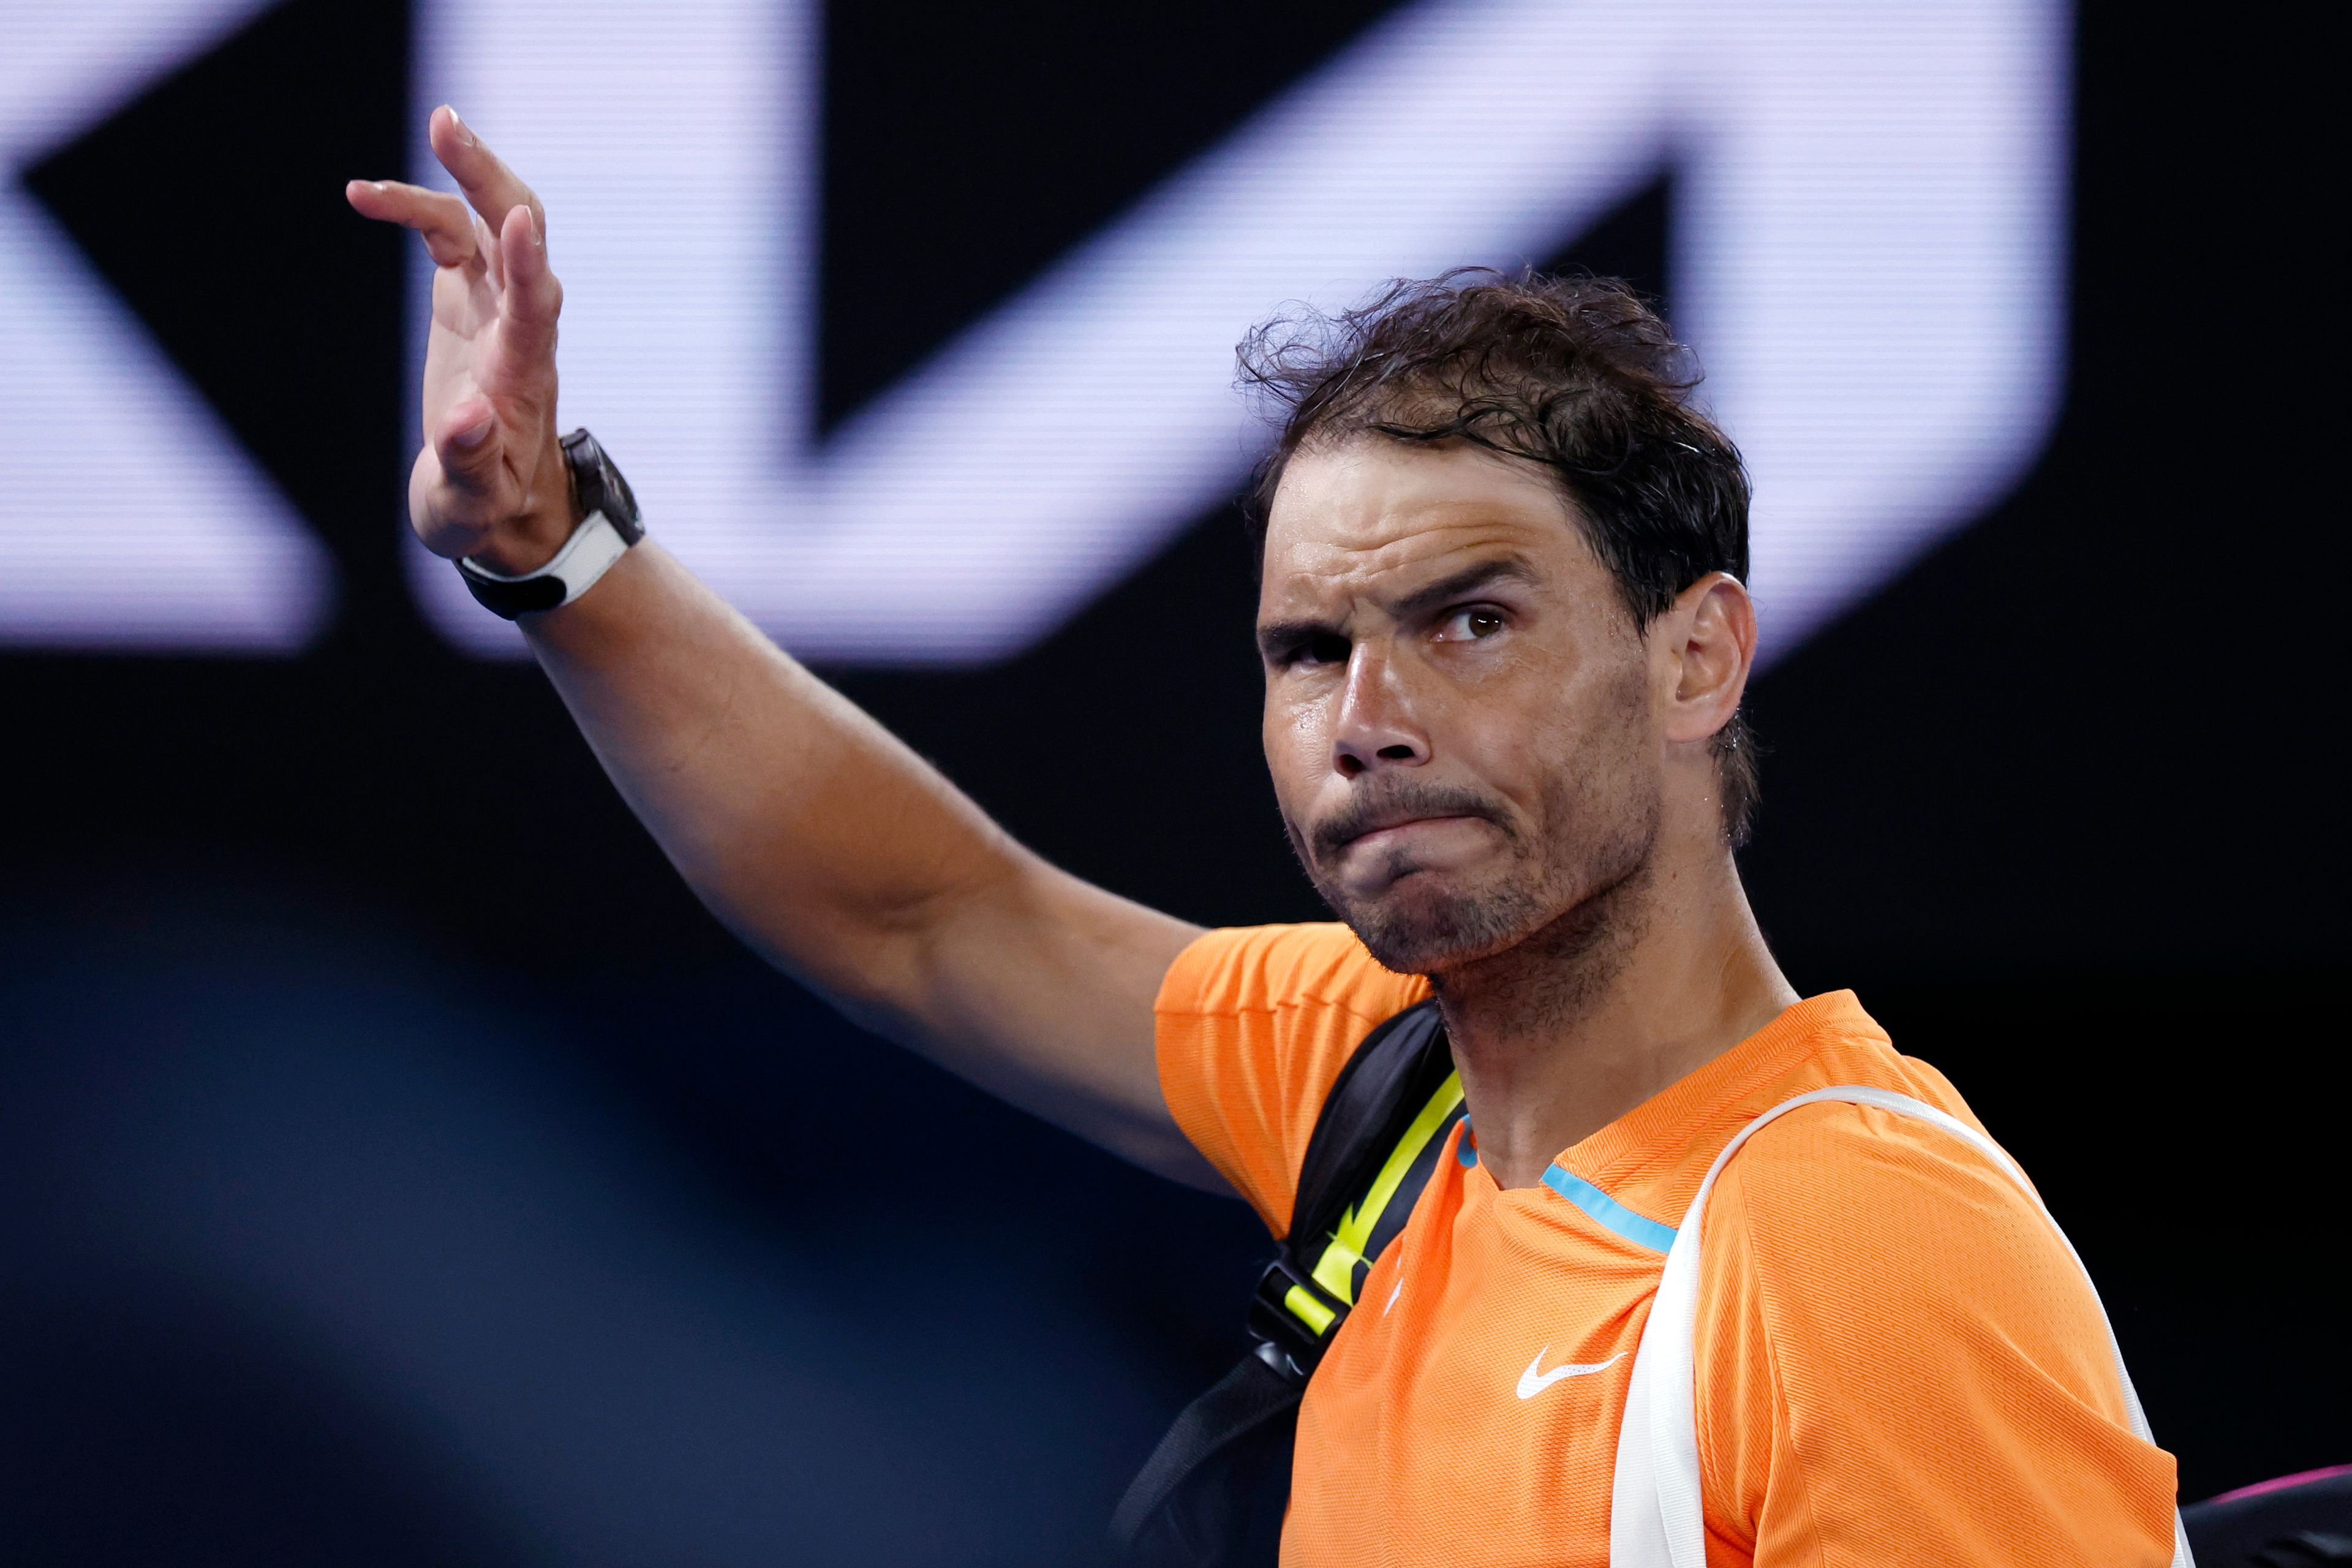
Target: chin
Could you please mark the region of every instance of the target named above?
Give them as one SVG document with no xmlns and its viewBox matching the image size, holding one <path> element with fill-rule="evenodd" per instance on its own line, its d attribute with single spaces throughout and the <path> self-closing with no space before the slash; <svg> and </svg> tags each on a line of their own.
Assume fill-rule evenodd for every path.
<svg viewBox="0 0 2352 1568">
<path fill-rule="evenodd" d="M 1516 944 L 1543 924 L 1543 912 L 1524 889 L 1507 888 L 1473 892 L 1439 886 L 1420 887 L 1415 882 L 1436 880 L 1425 872 L 1393 884 L 1379 898 L 1349 900 L 1325 894 L 1336 910 L 1382 966 L 1400 973 L 1432 974 L 1492 955 Z"/>
</svg>

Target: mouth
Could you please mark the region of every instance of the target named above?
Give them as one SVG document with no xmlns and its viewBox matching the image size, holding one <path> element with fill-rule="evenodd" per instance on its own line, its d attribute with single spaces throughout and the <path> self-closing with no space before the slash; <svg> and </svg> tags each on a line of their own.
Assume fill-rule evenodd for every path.
<svg viewBox="0 0 2352 1568">
<path fill-rule="evenodd" d="M 1356 833 L 1340 840 L 1337 847 L 1342 852 L 1360 847 L 1373 847 L 1401 841 L 1415 830 L 1444 825 L 1485 820 L 1466 814 L 1449 813 L 1406 816 L 1376 821 Z"/>
<path fill-rule="evenodd" d="M 1507 839 L 1515 837 L 1500 805 L 1468 788 L 1423 785 L 1409 788 L 1391 785 L 1346 802 L 1308 832 L 1291 834 L 1304 861 L 1323 864 L 1337 872 L 1343 861 L 1355 863 L 1351 875 L 1364 875 L 1373 859 L 1386 861 L 1401 854 L 1412 860 L 1452 861 L 1462 856 L 1482 853 L 1486 836 L 1462 834 L 1465 826 L 1482 826 Z"/>
</svg>

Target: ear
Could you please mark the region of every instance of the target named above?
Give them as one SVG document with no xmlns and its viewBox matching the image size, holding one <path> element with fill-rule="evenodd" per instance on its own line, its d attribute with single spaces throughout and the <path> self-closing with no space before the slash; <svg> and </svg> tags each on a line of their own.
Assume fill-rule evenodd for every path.
<svg viewBox="0 0 2352 1568">
<path fill-rule="evenodd" d="M 1664 738 L 1671 743 L 1704 742 L 1731 720 L 1743 698 L 1758 643 L 1753 601 L 1740 581 L 1721 572 L 1707 574 L 1685 589 L 1654 627 L 1653 647 L 1664 667 L 1660 672 L 1664 705 Z"/>
</svg>

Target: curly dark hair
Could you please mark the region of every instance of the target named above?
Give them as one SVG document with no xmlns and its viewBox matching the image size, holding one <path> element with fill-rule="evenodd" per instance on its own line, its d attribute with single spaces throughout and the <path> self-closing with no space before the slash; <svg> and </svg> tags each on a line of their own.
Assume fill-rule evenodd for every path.
<svg viewBox="0 0 2352 1568">
<path fill-rule="evenodd" d="M 1257 325 L 1239 345 L 1240 380 L 1278 409 L 1279 435 L 1248 489 L 1244 512 L 1261 555 L 1270 504 L 1290 458 L 1305 446 L 1369 435 L 1405 443 L 1469 443 L 1543 467 L 1561 487 L 1591 549 L 1612 574 L 1637 626 L 1644 630 L 1687 586 L 1713 571 L 1748 577 L 1749 485 L 1737 448 L 1689 400 L 1701 376 L 1694 355 L 1622 280 L 1461 268 L 1433 279 L 1393 281 L 1365 305 L 1332 315 L 1303 310 Z M 1711 742 L 1721 776 L 1724 832 L 1735 848 L 1747 841 L 1758 802 L 1757 750 L 1744 715 L 1736 713 Z"/>
</svg>

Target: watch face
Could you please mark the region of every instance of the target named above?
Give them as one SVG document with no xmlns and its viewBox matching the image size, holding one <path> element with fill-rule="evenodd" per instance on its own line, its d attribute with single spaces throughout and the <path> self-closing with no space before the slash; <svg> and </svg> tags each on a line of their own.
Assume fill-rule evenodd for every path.
<svg viewBox="0 0 2352 1568">
<path fill-rule="evenodd" d="M 600 447 L 597 451 L 597 467 L 605 494 L 604 510 L 610 520 L 633 543 L 639 530 L 640 512 L 633 493 L 625 478 Z"/>
<path fill-rule="evenodd" d="M 583 427 L 562 438 L 562 446 L 583 515 L 602 511 L 627 544 L 634 545 L 643 535 L 638 507 L 627 482 L 593 437 Z"/>
</svg>

